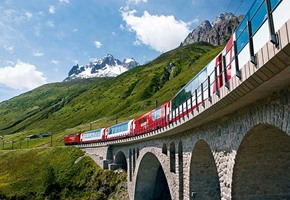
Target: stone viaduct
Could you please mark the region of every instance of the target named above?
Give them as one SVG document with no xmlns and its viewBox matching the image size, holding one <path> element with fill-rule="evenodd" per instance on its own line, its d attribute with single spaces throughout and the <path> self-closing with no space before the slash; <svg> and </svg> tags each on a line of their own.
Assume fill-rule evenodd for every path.
<svg viewBox="0 0 290 200">
<path fill-rule="evenodd" d="M 290 20 L 278 30 L 279 45 L 274 45 L 269 41 L 256 53 L 257 65 L 247 62 L 241 70 L 242 78 L 234 77 L 230 79 L 229 88 L 221 87 L 220 97 L 214 95 L 211 102 L 206 102 L 204 106 L 200 105 L 198 110 L 189 113 L 179 120 L 162 129 L 139 136 L 120 140 L 80 146 L 90 156 L 102 167 L 112 169 L 120 167 L 127 171 L 127 185 L 130 199 L 141 200 L 168 199 L 191 200 L 195 199 L 210 200 L 221 199 L 226 200 L 235 199 L 271 200 L 275 199 L 282 200 L 290 200 L 290 40 Z"/>
</svg>

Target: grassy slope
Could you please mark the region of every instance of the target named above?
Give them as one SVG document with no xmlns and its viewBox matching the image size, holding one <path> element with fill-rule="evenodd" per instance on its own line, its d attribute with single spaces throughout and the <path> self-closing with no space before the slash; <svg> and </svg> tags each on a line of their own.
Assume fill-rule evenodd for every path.
<svg viewBox="0 0 290 200">
<path fill-rule="evenodd" d="M 63 83 L 57 83 L 47 84 L 29 92 L 23 94 L 10 100 L 2 102 L 0 105 L 0 128 L 1 134 L 8 134 L 18 132 L 25 129 L 33 124 L 37 124 L 36 122 L 49 118 L 51 114 L 64 107 L 71 101 L 76 98 L 84 92 L 88 90 L 98 84 L 103 82 L 108 79 L 88 79 L 90 80 L 75 81 Z"/>
<path fill-rule="evenodd" d="M 121 121 L 135 117 L 151 109 L 155 106 L 155 100 L 160 105 L 171 98 L 221 50 L 221 47 L 213 47 L 209 45 L 199 44 L 191 44 L 165 53 L 146 65 L 137 67 L 115 78 L 104 80 L 93 79 L 88 81 L 83 81 L 67 83 L 49 84 L 13 99 L 0 104 L 0 134 L 6 134 L 17 133 L 12 135 L 5 135 L 5 141 L 16 140 L 15 147 L 20 148 L 19 139 L 26 135 L 53 131 L 56 133 L 54 137 L 54 144 L 61 145 L 63 136 L 68 133 L 72 133 L 78 131 L 89 130 L 89 121 L 100 120 L 93 124 L 93 128 L 103 127 L 114 123 L 116 117 Z M 38 139 L 37 142 L 31 141 L 29 146 L 40 146 L 49 143 L 50 139 Z M 176 67 L 173 71 L 163 69 L 170 63 L 174 63 Z M 170 80 L 166 79 L 166 73 L 170 73 Z M 10 143 L 5 146 L 11 146 Z"/>
<path fill-rule="evenodd" d="M 46 148 L 25 150 L 7 151 L 0 151 L 0 199 L 51 199 L 55 200 L 60 199 L 119 199 L 120 195 L 124 199 L 128 199 L 128 195 L 125 190 L 126 180 L 126 173 L 122 172 L 117 173 L 107 170 L 101 170 L 89 157 L 84 157 L 78 162 L 74 162 L 83 155 L 83 151 L 70 147 L 60 147 L 58 148 Z"/>
<path fill-rule="evenodd" d="M 155 106 L 155 100 L 160 105 L 170 99 L 221 50 L 221 48 L 198 44 L 193 44 L 167 52 L 148 64 L 133 69 L 115 78 L 109 79 L 95 79 L 49 84 L 40 87 L 32 91 L 4 102 L 0 103 L 0 135 L 4 135 L 5 149 L 11 149 L 13 144 L 7 142 L 15 139 L 14 148 L 20 148 L 20 139 L 27 135 L 54 131 L 53 140 L 53 146 L 62 145 L 62 139 L 65 134 L 88 129 L 90 121 L 99 120 L 93 124 L 93 128 L 102 127 L 114 123 L 114 118 L 118 117 L 120 121 L 132 118 L 151 109 Z M 75 164 L 76 159 L 83 155 L 82 151 L 72 148 L 61 147 L 57 148 L 49 148 L 9 151 L 0 151 L 0 199 L 121 199 L 128 199 L 128 195 L 125 190 L 126 174 L 100 170 L 92 160 L 85 157 L 79 162 Z M 49 146 L 51 137 L 21 142 L 21 147 Z M 171 71 L 163 69 L 170 63 L 174 63 L 177 67 Z M 0 149 L 3 147 L 0 139 Z"/>
</svg>

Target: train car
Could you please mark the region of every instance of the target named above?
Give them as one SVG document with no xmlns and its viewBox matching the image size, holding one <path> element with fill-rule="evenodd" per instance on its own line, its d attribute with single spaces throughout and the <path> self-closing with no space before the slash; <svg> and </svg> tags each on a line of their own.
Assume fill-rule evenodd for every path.
<svg viewBox="0 0 290 200">
<path fill-rule="evenodd" d="M 133 133 L 134 135 L 138 135 L 142 134 L 164 127 L 168 125 L 168 117 L 170 105 L 170 101 L 161 106 L 150 111 L 134 119 L 133 124 Z"/>
<path fill-rule="evenodd" d="M 80 143 L 84 144 L 89 143 L 93 143 L 98 142 L 104 139 L 105 132 L 105 128 L 103 128 L 101 129 L 93 130 L 85 132 L 83 132 L 80 136 Z"/>
<path fill-rule="evenodd" d="M 74 134 L 66 135 L 64 138 L 64 144 L 67 145 L 76 145 L 80 143 L 80 135 L 81 134 L 78 133 Z"/>
<path fill-rule="evenodd" d="M 187 113 L 191 112 L 204 102 L 211 96 L 218 93 L 216 92 L 223 86 L 225 82 L 229 81 L 235 72 L 233 59 L 234 55 L 233 51 L 233 37 L 231 37 L 225 48 L 205 67 L 194 77 L 173 97 L 171 101 L 171 106 L 169 116 L 169 121 L 174 122 L 179 119 L 186 115 Z"/>
<path fill-rule="evenodd" d="M 131 121 L 128 121 L 114 125 L 110 127 L 106 128 L 105 132 L 105 136 L 104 139 L 107 140 L 113 140 L 123 138 L 125 138 L 133 135 L 133 120 L 129 120 Z"/>
</svg>

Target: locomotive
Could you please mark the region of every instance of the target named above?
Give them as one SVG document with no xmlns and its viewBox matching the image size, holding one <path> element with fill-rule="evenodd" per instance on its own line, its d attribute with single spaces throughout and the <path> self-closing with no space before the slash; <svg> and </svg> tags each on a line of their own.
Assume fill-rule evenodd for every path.
<svg viewBox="0 0 290 200">
<path fill-rule="evenodd" d="M 68 135 L 64 137 L 64 145 L 87 144 L 120 139 L 123 138 L 132 137 L 143 134 L 165 127 L 171 123 L 175 122 L 188 113 L 191 112 L 204 102 L 207 101 L 210 96 L 218 92 L 219 88 L 223 86 L 223 79 L 228 80 L 232 77 L 235 72 L 234 67 L 235 63 L 233 61 L 234 56 L 233 51 L 233 35 L 226 45 L 222 52 L 221 52 L 190 81 L 169 101 L 160 106 L 134 119 L 111 126 L 95 130 L 84 132 L 80 134 Z"/>
</svg>

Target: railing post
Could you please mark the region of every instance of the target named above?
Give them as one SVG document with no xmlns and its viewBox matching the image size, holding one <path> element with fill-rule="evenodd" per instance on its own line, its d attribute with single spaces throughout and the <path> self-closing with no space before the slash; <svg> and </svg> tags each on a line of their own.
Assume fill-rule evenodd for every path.
<svg viewBox="0 0 290 200">
<path fill-rule="evenodd" d="M 180 116 L 179 118 L 180 112 L 180 104 L 178 107 L 178 120 L 180 120 Z"/>
<path fill-rule="evenodd" d="M 174 113 L 175 114 L 174 118 L 178 118 L 176 116 L 176 112 L 177 108 L 176 110 L 175 108 Z M 177 124 L 177 119 L 175 121 Z"/>
<path fill-rule="evenodd" d="M 277 34 L 275 32 L 274 23 L 271 9 L 271 5 L 270 0 L 266 0 L 267 16 L 268 20 L 268 24 L 270 36 L 270 41 L 274 44 L 275 44 L 276 47 L 278 47 L 279 43 Z"/>
<path fill-rule="evenodd" d="M 210 75 L 208 75 L 208 80 L 207 78 L 208 82 L 208 98 L 209 102 L 211 102 L 212 103 L 211 90 L 210 91 L 211 86 L 210 79 Z"/>
<path fill-rule="evenodd" d="M 188 113 L 189 115 L 188 110 L 188 98 L 186 101 L 186 110 L 187 116 L 188 118 Z"/>
<path fill-rule="evenodd" d="M 230 86 L 229 85 L 227 74 L 226 58 L 224 55 L 222 58 L 223 63 L 222 61 L 223 65 L 224 77 L 224 83 L 226 88 L 229 89 Z"/>
<path fill-rule="evenodd" d="M 220 94 L 218 86 L 218 78 L 217 71 L 217 67 L 215 67 L 215 82 L 216 94 L 219 98 L 220 96 Z"/>
<path fill-rule="evenodd" d="M 239 67 L 239 62 L 238 58 L 237 45 L 236 41 L 234 41 L 234 55 L 235 63 L 236 75 L 241 81 L 242 76 L 241 78 L 241 73 Z"/>
<path fill-rule="evenodd" d="M 198 101 L 197 96 L 198 98 L 197 93 L 197 89 L 195 89 L 195 100 L 196 106 L 196 110 L 199 111 L 198 105 Z"/>
<path fill-rule="evenodd" d="M 203 91 L 204 93 L 203 88 L 203 83 L 201 83 L 201 94 L 202 102 L 202 106 L 205 107 L 204 96 Z"/>
<path fill-rule="evenodd" d="M 192 93 L 190 99 L 190 105 L 192 106 L 190 106 L 192 114 L 194 114 L 193 110 L 193 106 L 192 101 L 193 101 L 192 97 Z"/>
<path fill-rule="evenodd" d="M 182 118 L 184 118 L 184 107 L 183 104 L 185 103 L 182 103 Z"/>
<path fill-rule="evenodd" d="M 252 28 L 251 21 L 249 21 L 247 22 L 248 30 L 249 46 L 250 55 L 250 59 L 252 63 L 256 66 L 257 64 L 256 57 L 254 53 L 254 48 L 252 36 Z"/>
</svg>

